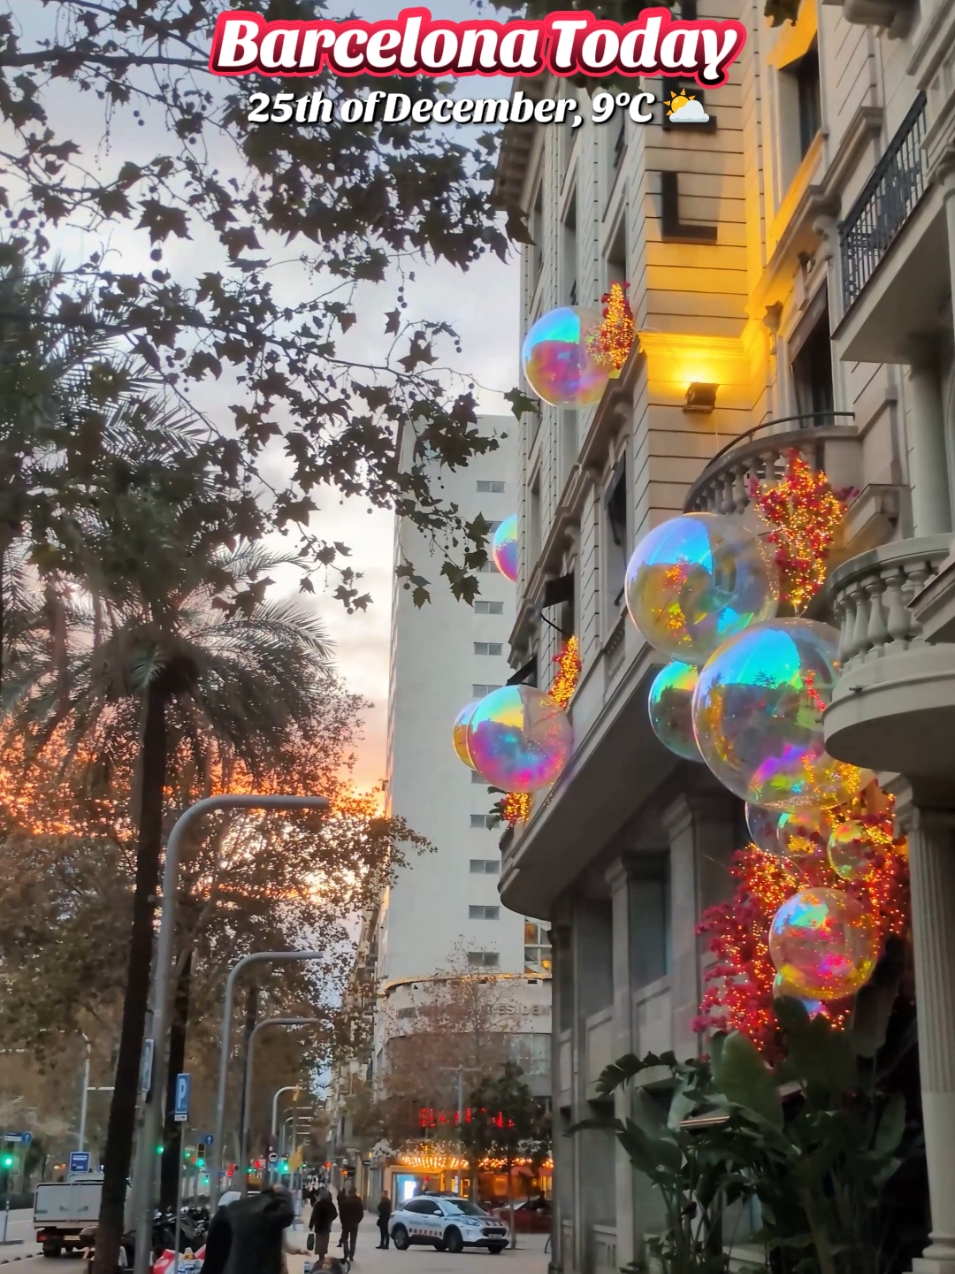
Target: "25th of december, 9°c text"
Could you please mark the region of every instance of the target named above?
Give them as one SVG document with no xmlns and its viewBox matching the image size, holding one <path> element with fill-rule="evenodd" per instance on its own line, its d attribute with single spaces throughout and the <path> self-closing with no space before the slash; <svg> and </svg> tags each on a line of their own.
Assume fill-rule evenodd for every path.
<svg viewBox="0 0 955 1274">
<path fill-rule="evenodd" d="M 407 94 L 374 90 L 365 95 L 332 100 L 316 90 L 302 95 L 285 92 L 270 94 L 259 92 L 249 95 L 247 119 L 250 123 L 303 124 L 328 123 L 335 119 L 347 124 L 371 123 L 452 124 L 536 123 L 582 125 L 584 117 L 576 101 L 570 98 L 535 100 L 517 89 L 510 98 L 465 98 L 413 99 Z M 626 110 L 635 123 L 650 123 L 654 119 L 648 108 L 658 101 L 653 93 L 603 92 L 595 93 L 590 102 L 590 118 L 595 125 L 607 122 L 617 110 Z"/>
</svg>

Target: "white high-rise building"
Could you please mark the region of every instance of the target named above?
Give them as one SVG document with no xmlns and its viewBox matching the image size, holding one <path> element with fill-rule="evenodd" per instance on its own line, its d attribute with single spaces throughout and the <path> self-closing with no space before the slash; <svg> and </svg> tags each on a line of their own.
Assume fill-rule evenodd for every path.
<svg viewBox="0 0 955 1274">
<path fill-rule="evenodd" d="M 480 574 L 480 592 L 472 605 L 456 600 L 440 573 L 443 550 L 409 522 L 399 522 L 396 529 L 396 565 L 409 562 L 429 582 L 430 602 L 418 607 L 405 579 L 396 576 L 392 623 L 387 784 L 388 808 L 436 846 L 438 852 L 413 855 L 383 899 L 378 922 L 377 963 L 379 1022 L 375 1043 L 379 1059 L 387 1029 L 382 1026 L 416 982 L 465 963 L 493 974 L 514 975 L 520 1021 L 501 1022 L 504 1029 L 550 1036 L 549 944 L 547 928 L 505 908 L 498 895 L 501 829 L 491 813 L 498 796 L 453 752 L 450 728 L 463 705 L 506 683 L 510 675 L 508 638 L 515 620 L 515 585 L 489 564 Z M 483 417 L 481 431 L 496 437 L 500 446 L 456 471 L 435 467 L 434 482 L 467 522 L 480 514 L 495 527 L 517 508 L 517 425 L 512 417 Z M 544 1040 L 538 1044 L 542 1074 L 546 1073 Z M 411 438 L 404 447 L 410 463 Z"/>
</svg>

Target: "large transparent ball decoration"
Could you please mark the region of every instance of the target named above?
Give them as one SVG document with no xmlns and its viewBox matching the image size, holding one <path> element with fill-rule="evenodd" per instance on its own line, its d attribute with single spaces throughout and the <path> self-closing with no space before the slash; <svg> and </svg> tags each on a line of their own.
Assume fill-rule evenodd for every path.
<svg viewBox="0 0 955 1274">
<path fill-rule="evenodd" d="M 546 787 L 555 781 L 567 763 L 572 751 L 572 728 L 569 718 L 557 702 L 544 691 L 525 685 L 514 685 L 493 691 L 478 703 L 470 720 L 467 735 L 468 751 L 475 769 L 492 785 L 508 792 L 532 792 Z"/>
<path fill-rule="evenodd" d="M 822 717 L 838 673 L 838 632 L 829 626 L 804 619 L 779 619 L 750 628 L 722 645 L 702 669 L 694 696 L 694 732 L 704 760 L 723 785 L 747 802 L 778 811 L 828 809 L 847 802 L 872 780 L 871 773 L 832 758 L 825 750 Z"/>
<path fill-rule="evenodd" d="M 701 666 L 724 641 L 757 623 L 770 619 L 776 613 L 779 591 L 776 568 L 757 536 L 735 519 L 716 514 L 690 513 L 668 520 L 652 530 L 639 542 L 628 564 L 625 587 L 628 610 L 634 622 L 651 645 L 673 659 Z"/>
<path fill-rule="evenodd" d="M 452 729 L 452 742 L 454 750 L 459 759 L 471 769 L 475 768 L 469 752 L 467 738 L 468 727 L 475 708 L 481 700 L 473 700 L 460 710 L 454 721 Z"/>
<path fill-rule="evenodd" d="M 693 665 L 675 661 L 665 666 L 655 677 L 649 692 L 648 707 L 651 725 L 658 739 L 671 751 L 682 758 L 701 763 L 703 759 L 697 746 L 693 732 L 692 713 L 692 701 L 699 670 Z"/>
<path fill-rule="evenodd" d="M 744 808 L 746 824 L 752 843 L 765 852 L 775 856 L 779 855 L 780 849 L 777 832 L 779 816 L 777 811 L 764 808 L 747 802 Z"/>
<path fill-rule="evenodd" d="M 869 826 L 858 820 L 852 819 L 840 823 L 832 829 L 827 848 L 829 862 L 833 870 L 844 880 L 854 882 L 866 880 L 876 872 L 881 860 L 880 850 L 874 841 Z"/>
<path fill-rule="evenodd" d="M 784 855 L 796 859 L 819 858 L 825 855 L 831 830 L 830 816 L 827 810 L 813 808 L 785 812 L 779 816 L 777 833 L 780 849 Z"/>
<path fill-rule="evenodd" d="M 600 400 L 609 378 L 609 369 L 601 367 L 594 359 L 587 339 L 600 328 L 603 320 L 601 310 L 579 307 L 561 307 L 545 314 L 535 323 L 525 337 L 522 349 L 523 370 L 529 385 L 537 396 L 550 405 L 578 409 L 592 406 Z"/>
<path fill-rule="evenodd" d="M 494 532 L 491 547 L 491 557 L 498 570 L 509 580 L 513 582 L 517 580 L 518 572 L 518 519 L 516 513 L 503 520 Z"/>
<path fill-rule="evenodd" d="M 852 995 L 866 983 L 874 970 L 879 954 L 879 938 L 872 917 L 855 894 L 837 889 L 813 888 L 802 891 L 786 901 L 777 912 L 771 925 L 769 941 L 770 956 L 779 976 L 802 997 L 827 1001 L 839 1000 Z"/>
<path fill-rule="evenodd" d="M 803 996 L 796 987 L 787 981 L 782 974 L 777 973 L 774 978 L 772 990 L 772 999 L 792 998 L 800 1000 L 804 1006 L 810 1018 L 814 1017 L 822 1010 L 822 1001 L 818 999 L 813 999 Z"/>
</svg>

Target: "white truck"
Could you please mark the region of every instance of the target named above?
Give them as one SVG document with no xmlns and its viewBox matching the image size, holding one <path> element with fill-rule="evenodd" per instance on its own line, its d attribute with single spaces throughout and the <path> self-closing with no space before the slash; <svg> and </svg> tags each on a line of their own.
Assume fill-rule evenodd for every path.
<svg viewBox="0 0 955 1274">
<path fill-rule="evenodd" d="M 95 1226 L 99 1215 L 103 1179 L 102 1174 L 82 1174 L 64 1182 L 45 1182 L 36 1186 L 33 1221 L 37 1243 L 41 1243 L 44 1257 L 58 1257 L 62 1250 L 71 1255 L 80 1245 L 81 1232 Z"/>
</svg>

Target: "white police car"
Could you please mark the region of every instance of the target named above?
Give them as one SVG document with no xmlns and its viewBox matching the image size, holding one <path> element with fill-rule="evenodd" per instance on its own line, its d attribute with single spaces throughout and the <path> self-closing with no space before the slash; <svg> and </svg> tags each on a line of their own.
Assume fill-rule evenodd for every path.
<svg viewBox="0 0 955 1274">
<path fill-rule="evenodd" d="M 403 1251 L 413 1244 L 431 1244 L 437 1251 L 459 1253 L 466 1247 L 485 1247 L 493 1254 L 499 1254 L 507 1247 L 508 1231 L 505 1225 L 465 1198 L 449 1195 L 421 1195 L 410 1198 L 399 1205 L 390 1220 L 390 1233 L 396 1248 Z"/>
</svg>

